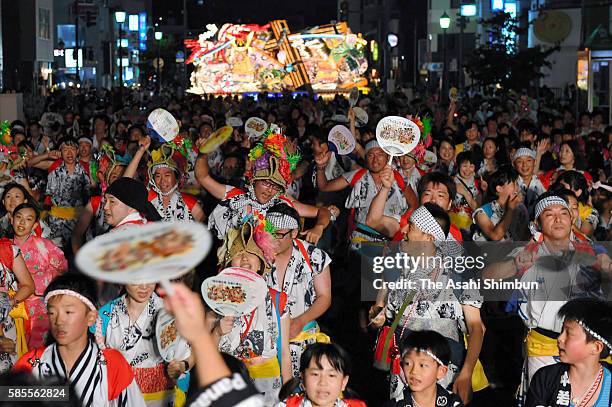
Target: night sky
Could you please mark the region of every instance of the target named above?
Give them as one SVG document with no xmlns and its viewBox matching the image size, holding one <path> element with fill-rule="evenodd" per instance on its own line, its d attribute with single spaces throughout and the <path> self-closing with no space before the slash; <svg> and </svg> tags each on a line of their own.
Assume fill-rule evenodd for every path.
<svg viewBox="0 0 612 407">
<path fill-rule="evenodd" d="M 292 31 L 296 31 L 306 27 L 325 24 L 337 18 L 337 2 L 333 0 L 309 0 L 305 1 L 285 0 L 202 0 L 200 7 L 197 0 L 188 0 L 188 12 L 189 30 L 195 30 L 204 29 L 205 25 L 212 22 L 217 23 L 249 23 L 264 24 L 275 19 L 286 19 Z M 170 8 L 172 3 L 183 3 L 177 0 L 163 0 Z"/>
</svg>

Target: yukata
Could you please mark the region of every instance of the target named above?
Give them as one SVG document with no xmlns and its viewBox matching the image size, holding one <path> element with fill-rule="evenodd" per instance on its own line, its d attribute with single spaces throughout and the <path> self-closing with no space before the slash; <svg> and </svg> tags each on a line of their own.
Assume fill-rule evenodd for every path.
<svg viewBox="0 0 612 407">
<path fill-rule="evenodd" d="M 582 224 L 586 222 L 591 224 L 594 230 L 596 229 L 599 223 L 599 214 L 597 210 L 593 207 L 589 205 L 585 205 L 580 202 L 578 205 L 579 213 L 578 225 L 579 229 L 582 225 Z"/>
<path fill-rule="evenodd" d="M 28 269 L 35 283 L 35 292 L 25 302 L 29 318 L 30 330 L 28 337 L 28 349 L 39 347 L 43 345 L 45 341 L 49 327 L 49 323 L 46 305 L 44 301 L 44 292 L 51 281 L 57 276 L 67 270 L 68 264 L 63 252 L 49 240 L 33 235 L 31 235 L 20 247 L 23 258 Z"/>
<path fill-rule="evenodd" d="M 52 239 L 59 238 L 62 247 L 69 243 L 72 232 L 77 222 L 79 209 L 87 203 L 90 184 L 89 176 L 79 161 L 73 172 L 69 173 L 64 163 L 51 171 L 48 176 L 48 181 L 45 193 L 49 202 L 52 206 L 48 218 L 49 225 L 52 231 Z"/>
<path fill-rule="evenodd" d="M 155 186 L 155 190 L 149 190 L 148 201 L 155 207 L 164 222 L 181 221 L 194 221 L 191 211 L 197 202 L 196 198 L 190 195 L 176 191 L 172 192 L 168 206 L 164 208 L 163 203 L 163 197 L 157 188 Z"/>
<path fill-rule="evenodd" d="M 528 185 L 523 178 L 524 177 L 519 176 L 517 182 L 519 189 L 524 197 L 524 205 L 531 211 L 535 204 L 539 196 L 547 191 L 539 177 L 532 175 Z"/>
<path fill-rule="evenodd" d="M 518 315 L 522 318 L 525 325 L 529 330 L 526 341 L 526 357 L 523 379 L 523 392 L 527 387 L 535 374 L 541 367 L 560 362 L 557 344 L 557 337 L 561 331 L 563 320 L 558 317 L 558 311 L 566 302 L 574 298 L 588 297 L 603 298 L 600 271 L 597 266 L 592 267 L 582 266 L 576 262 L 563 261 L 563 257 L 559 254 L 550 252 L 546 244 L 543 242 L 531 243 L 524 247 L 515 249 L 508 257 L 514 257 L 519 255 L 523 252 L 534 253 L 539 260 L 527 269 L 519 270 L 518 277 L 522 283 L 538 284 L 538 288 L 516 290 L 508 307 L 518 307 Z M 581 253 L 595 257 L 597 248 L 588 243 L 571 240 L 568 247 L 568 252 Z"/>
<path fill-rule="evenodd" d="M 302 394 L 296 394 L 290 396 L 284 401 L 278 403 L 275 407 L 312 407 L 313 405 L 306 395 Z M 362 400 L 352 399 L 338 398 L 332 407 L 366 407 L 366 404 Z"/>
<path fill-rule="evenodd" d="M 473 212 L 472 208 L 470 207 L 466 198 L 461 194 L 457 193 L 456 195 L 449 215 L 453 224 L 462 230 L 466 230 L 469 231 L 472 224 L 471 216 Z M 479 194 L 479 190 L 474 175 L 465 181 L 458 173 L 454 178 L 455 185 L 463 185 L 469 192 L 472 198 L 476 200 Z"/>
<path fill-rule="evenodd" d="M 20 353 L 26 349 L 27 343 L 24 321 L 25 315 L 20 315 L 16 314 L 17 309 L 25 314 L 25 306 L 20 305 L 9 313 L 4 321 L 0 321 L 0 326 L 3 332 L 3 336 L 15 342 L 16 346 L 16 353 L 12 354 L 6 353 L 0 353 L 0 374 L 9 371 L 17 360 Z M 0 260 L 1 264 L 0 274 L 0 292 L 12 294 L 18 291 L 18 281 L 12 270 L 13 266 L 13 262 L 21 253 L 20 249 L 7 239 L 3 237 L 0 241 Z"/>
<path fill-rule="evenodd" d="M 148 407 L 173 405 L 175 397 L 174 382 L 167 374 L 166 369 L 167 365 L 159 353 L 157 346 L 156 321 L 159 311 L 164 307 L 163 301 L 157 294 L 153 293 L 147 305 L 135 322 L 130 321 L 128 313 L 125 295 L 115 299 L 104 305 L 99 311 L 99 316 L 102 322 L 102 332 L 107 346 L 120 351 L 133 370 L 135 380 L 143 395 Z M 180 344 L 175 355 L 175 360 L 183 360 L 189 357 L 191 351 L 189 345 L 179 340 Z"/>
<path fill-rule="evenodd" d="M 345 203 L 345 207 L 352 210 L 354 214 L 355 229 L 352 233 L 351 238 L 351 250 L 360 250 L 362 242 L 373 242 L 385 240 L 384 237 L 372 229 L 366 226 L 366 219 L 369 208 L 373 200 L 379 191 L 373 178 L 370 172 L 364 169 L 361 169 L 349 172 L 342 175 L 347 182 L 353 187 Z M 396 182 L 394 182 L 384 207 L 384 215 L 393 218 L 399 222 L 401 215 L 409 208 L 402 192 L 404 188 L 403 181 L 400 174 L 395 171 L 394 174 Z"/>
<path fill-rule="evenodd" d="M 405 185 L 410 186 L 412 190 L 416 193 L 418 183 L 423 173 L 415 166 L 409 170 L 409 174 L 406 174 L 403 170 L 399 170 L 400 175 L 401 174 L 404 181 Z"/>
<path fill-rule="evenodd" d="M 264 302 L 256 308 L 250 314 L 235 318 L 233 328 L 228 334 L 221 336 L 219 344 L 219 350 L 238 358 L 245 363 L 257 390 L 264 394 L 264 405 L 270 406 L 278 402 L 278 394 L 282 384 L 281 365 L 280 361 L 281 353 L 281 343 L 280 320 L 289 316 L 282 311 L 280 316 L 277 307 L 269 293 L 266 293 Z"/>
<path fill-rule="evenodd" d="M 446 288 L 449 280 L 458 281 L 469 278 L 447 269 L 418 267 L 414 270 L 402 269 L 399 278 L 408 281 L 413 281 L 418 290 L 415 295 L 405 309 L 399 320 L 395 334 L 395 343 L 400 344 L 411 331 L 432 330 L 444 336 L 447 340 L 451 349 L 451 357 L 446 376 L 438 381 L 445 388 L 454 382 L 462 367 L 465 355 L 464 335 L 467 331 L 462 305 L 482 308 L 482 297 L 477 290 L 467 289 L 463 290 L 421 288 L 421 280 L 434 281 Z M 387 324 L 391 325 L 411 290 L 407 288 L 389 290 L 385 312 Z M 404 390 L 405 385 L 400 376 L 399 363 L 392 368 L 390 378 L 390 398 L 398 398 Z M 444 256 L 439 250 L 435 256 Z"/>
<path fill-rule="evenodd" d="M 84 407 L 142 407 L 146 406 L 141 392 L 137 385 L 129 365 L 119 351 L 112 349 L 101 350 L 91 337 L 85 348 L 75 363 L 70 372 L 66 372 L 65 365 L 56 343 L 46 347 L 41 347 L 30 351 L 20 358 L 14 369 L 31 373 L 36 379 L 43 379 L 53 377 L 68 381 Z"/>
<path fill-rule="evenodd" d="M 289 317 L 293 319 L 305 313 L 312 305 L 316 299 L 316 293 L 314 285 L 314 278 L 323 272 L 332 261 L 328 254 L 305 241 L 296 238 L 293 242 L 292 254 L 286 269 L 282 286 L 277 277 L 276 267 L 273 263 L 271 272 L 264 275 L 268 287 L 277 291 L 281 291 L 287 294 L 287 303 L 286 308 L 289 313 Z M 290 338 L 290 348 L 292 372 L 295 378 L 300 377 L 300 359 L 303 352 L 308 345 L 317 342 L 329 342 L 327 335 L 320 333 L 318 323 L 314 320 L 308 322 L 296 338 Z"/>
<path fill-rule="evenodd" d="M 436 386 L 436 396 L 435 407 L 462 407 L 463 404 L 459 396 L 447 390 L 438 383 Z M 410 389 L 407 385 L 403 392 L 398 397 L 383 404 L 383 407 L 418 407 L 418 404 L 414 400 Z"/>
<path fill-rule="evenodd" d="M 553 407 L 574 406 L 571 400 L 572 393 L 569 372 L 570 365 L 563 363 L 558 363 L 554 365 L 544 367 L 536 373 L 530 386 L 525 405 L 526 407 L 549 406 Z M 607 363 L 602 363 L 603 375 L 601 382 L 601 389 L 593 407 L 610 407 L 612 399 L 612 367 Z M 591 405 L 592 400 L 587 405 Z"/>
<path fill-rule="evenodd" d="M 224 199 L 216 206 L 208 219 L 208 228 L 215 231 L 218 238 L 222 240 L 230 229 L 239 229 L 245 222 L 253 212 L 258 212 L 264 216 L 269 208 L 279 203 L 283 203 L 294 206 L 291 200 L 287 197 L 279 193 L 265 204 L 261 204 L 257 201 L 252 184 L 248 187 L 246 192 L 238 188 L 226 184 L 226 193 Z"/>
<path fill-rule="evenodd" d="M 113 228 L 105 222 L 104 210 L 104 206 L 106 201 L 104 196 L 97 195 L 91 197 L 90 202 L 92 208 L 93 218 L 86 232 L 86 241 L 91 240 L 96 237 L 106 233 Z"/>
<path fill-rule="evenodd" d="M 519 234 L 520 227 L 528 224 L 529 218 L 524 205 L 520 205 L 514 212 L 512 221 L 504 236 L 500 241 L 520 241 Z M 479 213 L 483 213 L 487 216 L 493 225 L 496 226 L 502 219 L 506 210 L 501 206 L 497 200 L 493 200 L 492 202 L 485 204 L 474 211 L 472 215 L 472 220 L 475 225 L 477 225 L 476 219 Z M 479 228 L 473 235 L 473 241 L 479 241 L 484 242 L 489 240 L 482 232 Z"/>
</svg>

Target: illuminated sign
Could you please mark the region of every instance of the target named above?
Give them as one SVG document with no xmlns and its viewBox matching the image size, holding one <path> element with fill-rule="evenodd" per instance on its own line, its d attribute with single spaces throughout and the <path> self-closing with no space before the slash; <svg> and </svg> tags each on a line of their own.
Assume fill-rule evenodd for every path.
<svg viewBox="0 0 612 407">
<path fill-rule="evenodd" d="M 584 90 L 588 90 L 589 74 L 590 51 L 588 49 L 583 51 L 578 51 L 577 64 L 577 75 L 576 84 L 579 89 Z"/>
</svg>

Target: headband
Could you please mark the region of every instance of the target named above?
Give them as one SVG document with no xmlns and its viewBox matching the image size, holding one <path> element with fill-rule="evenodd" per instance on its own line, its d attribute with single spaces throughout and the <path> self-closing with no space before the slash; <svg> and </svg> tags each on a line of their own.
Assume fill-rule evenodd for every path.
<svg viewBox="0 0 612 407">
<path fill-rule="evenodd" d="M 74 297 L 80 300 L 91 310 L 97 313 L 97 309 L 91 301 L 84 296 L 72 290 L 68 289 L 60 289 L 51 291 L 46 295 L 44 299 L 45 305 L 48 305 L 49 300 L 53 297 L 59 295 L 66 295 Z"/>
<path fill-rule="evenodd" d="M 423 232 L 428 234 L 433 235 L 436 241 L 447 241 L 446 237 L 440 225 L 425 206 L 421 206 L 415 209 L 410 218 L 410 222 L 411 222 L 418 228 Z"/>
<path fill-rule="evenodd" d="M 528 148 L 522 147 L 517 150 L 513 156 L 512 161 L 513 161 L 521 157 L 529 157 L 535 160 L 536 158 L 536 152 L 533 150 Z"/>
<path fill-rule="evenodd" d="M 81 137 L 78 139 L 78 143 L 83 142 L 81 141 L 89 143 L 90 145 L 94 145 L 93 144 L 92 140 L 88 137 Z"/>
<path fill-rule="evenodd" d="M 365 153 L 367 156 L 368 151 L 374 148 L 381 148 L 378 142 L 374 139 L 375 140 L 370 140 L 365 146 L 364 151 L 365 149 Z"/>
<path fill-rule="evenodd" d="M 420 353 L 424 353 L 426 354 L 436 361 L 439 365 L 443 366 L 447 365 L 441 361 L 441 359 L 428 349 L 416 348 L 417 347 L 413 348 L 409 348 L 404 351 L 403 355 L 412 350 L 415 350 Z"/>
<path fill-rule="evenodd" d="M 558 196 L 552 195 L 541 200 L 536 204 L 535 209 L 535 219 L 538 219 L 541 214 L 543 210 L 552 205 L 560 205 L 569 210 L 569 206 L 565 200 Z"/>
<path fill-rule="evenodd" d="M 269 212 L 266 216 L 266 220 L 269 221 L 272 226 L 277 229 L 299 229 L 299 224 L 297 220 L 293 217 L 289 215 L 276 212 Z"/>
<path fill-rule="evenodd" d="M 581 325 L 583 329 L 596 339 L 600 341 L 610 350 L 612 350 L 612 345 L 608 341 L 588 327 L 584 321 L 580 320 L 576 321 Z"/>
</svg>

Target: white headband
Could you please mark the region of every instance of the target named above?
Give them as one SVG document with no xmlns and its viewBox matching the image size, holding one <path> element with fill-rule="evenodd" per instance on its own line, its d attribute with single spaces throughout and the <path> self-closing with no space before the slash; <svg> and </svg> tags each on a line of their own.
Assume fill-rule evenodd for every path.
<svg viewBox="0 0 612 407">
<path fill-rule="evenodd" d="M 560 205 L 564 207 L 569 210 L 569 206 L 565 200 L 558 196 L 553 195 L 545 198 L 541 200 L 536 204 L 535 211 L 535 219 L 537 220 L 543 211 L 545 209 L 549 206 L 554 205 Z"/>
<path fill-rule="evenodd" d="M 291 216 L 284 214 L 276 212 L 269 212 L 266 216 L 266 220 L 270 222 L 272 226 L 273 226 L 277 229 L 299 229 L 299 224 L 296 219 Z"/>
<path fill-rule="evenodd" d="M 380 146 L 377 140 L 373 139 L 375 140 L 370 140 L 366 145 L 364 149 L 366 156 L 368 152 L 368 151 L 374 148 L 380 148 Z"/>
<path fill-rule="evenodd" d="M 410 218 L 410 222 L 411 222 L 423 232 L 428 234 L 433 235 L 436 241 L 447 241 L 446 237 L 441 227 L 429 211 L 425 206 L 421 206 L 415 209 Z"/>
<path fill-rule="evenodd" d="M 402 356 L 404 355 L 410 351 L 415 350 L 420 353 L 424 353 L 426 354 L 436 361 L 436 362 L 442 366 L 446 366 L 446 364 L 442 362 L 440 358 L 437 357 L 434 353 L 427 349 L 417 348 L 407 348 Z"/>
<path fill-rule="evenodd" d="M 74 297 L 80 300 L 91 310 L 97 313 L 97 309 L 91 301 L 84 296 L 72 290 L 66 289 L 60 289 L 51 291 L 46 295 L 44 299 L 45 305 L 48 305 L 48 301 L 53 297 L 59 295 L 66 295 Z"/>
<path fill-rule="evenodd" d="M 582 327 L 585 331 L 586 331 L 592 336 L 603 343 L 609 350 L 612 350 L 612 347 L 610 343 L 600 335 L 595 332 L 587 326 L 584 322 L 585 321 L 578 321 L 578 322 Z"/>
<path fill-rule="evenodd" d="M 515 153 L 512 160 L 513 161 L 521 157 L 529 157 L 535 160 L 536 158 L 536 152 L 533 150 L 528 148 L 522 147 L 524 148 L 519 148 Z"/>
</svg>

